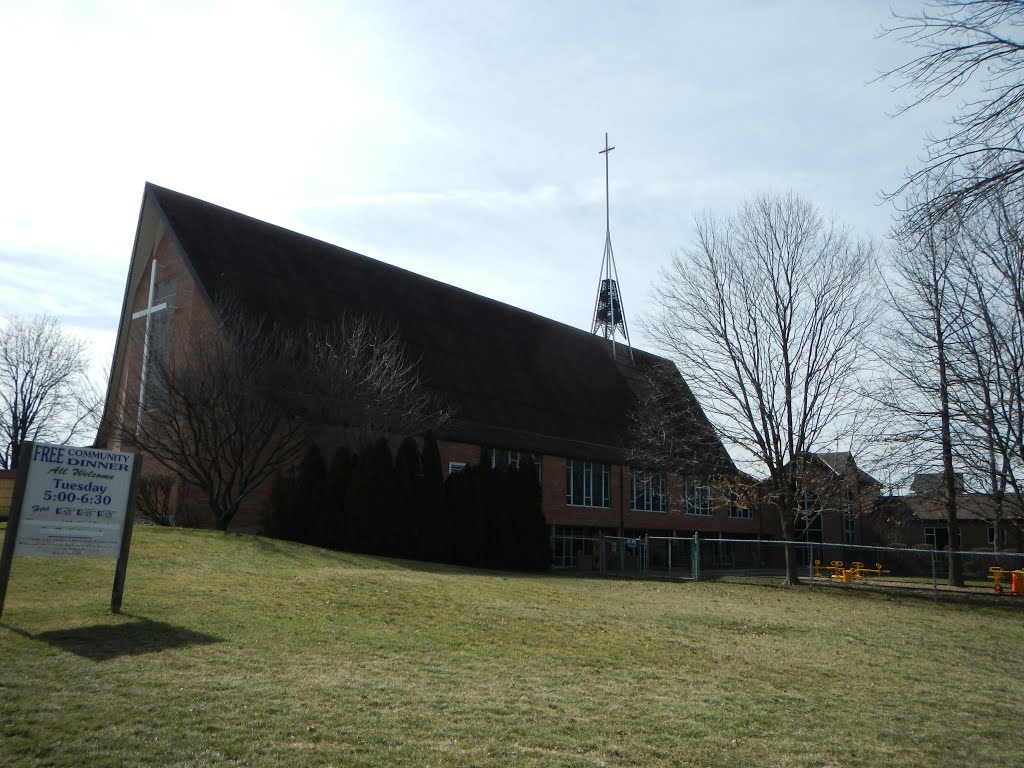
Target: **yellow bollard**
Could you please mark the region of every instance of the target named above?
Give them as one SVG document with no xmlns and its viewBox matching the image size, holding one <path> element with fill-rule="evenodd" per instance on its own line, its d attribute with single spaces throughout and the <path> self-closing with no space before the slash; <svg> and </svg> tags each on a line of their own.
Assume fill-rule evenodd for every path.
<svg viewBox="0 0 1024 768">
<path fill-rule="evenodd" d="M 993 566 L 988 569 L 992 575 L 994 583 L 994 592 L 1001 593 L 1003 590 L 1001 583 L 1001 579 L 1007 572 L 1001 567 L 997 566 Z"/>
</svg>

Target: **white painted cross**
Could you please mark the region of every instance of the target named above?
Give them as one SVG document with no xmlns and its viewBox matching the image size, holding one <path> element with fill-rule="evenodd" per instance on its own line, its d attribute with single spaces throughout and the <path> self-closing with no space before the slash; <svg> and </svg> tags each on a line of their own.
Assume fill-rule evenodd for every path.
<svg viewBox="0 0 1024 768">
<path fill-rule="evenodd" d="M 152 261 L 147 307 L 132 314 L 133 320 L 145 317 L 145 328 L 142 365 L 140 379 L 139 399 L 136 426 L 136 434 L 138 434 L 141 426 L 142 415 L 144 410 L 145 393 L 150 353 L 150 331 L 152 314 L 167 308 L 167 302 L 162 302 L 154 307 L 155 287 L 157 260 Z"/>
</svg>

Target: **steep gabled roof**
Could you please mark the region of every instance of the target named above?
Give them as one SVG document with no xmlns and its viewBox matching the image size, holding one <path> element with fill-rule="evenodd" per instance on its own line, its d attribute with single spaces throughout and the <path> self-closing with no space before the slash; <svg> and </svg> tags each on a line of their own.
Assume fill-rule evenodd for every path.
<svg viewBox="0 0 1024 768">
<path fill-rule="evenodd" d="M 345 249 L 152 184 L 147 184 L 140 229 L 148 208 L 155 209 L 208 300 L 233 302 L 243 309 L 288 326 L 334 320 L 342 312 L 373 316 L 398 329 L 411 358 L 419 361 L 421 376 L 426 384 L 455 403 L 457 415 L 444 436 L 457 440 L 606 461 L 622 462 L 628 412 L 634 401 L 633 370 L 623 359 L 613 360 L 610 342 L 589 333 L 361 255 Z M 661 358 L 636 350 L 637 366 L 662 363 Z"/>
<path fill-rule="evenodd" d="M 861 484 L 881 486 L 881 483 L 866 472 L 858 467 L 851 452 L 844 451 L 842 452 L 824 452 L 812 453 L 811 456 L 819 461 L 830 469 L 838 476 L 851 478 L 856 477 Z"/>
</svg>

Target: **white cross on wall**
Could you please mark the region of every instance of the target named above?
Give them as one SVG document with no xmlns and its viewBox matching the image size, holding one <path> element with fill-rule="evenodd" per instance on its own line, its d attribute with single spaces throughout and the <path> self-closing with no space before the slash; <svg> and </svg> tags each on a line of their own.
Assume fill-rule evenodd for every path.
<svg viewBox="0 0 1024 768">
<path fill-rule="evenodd" d="M 146 385 L 150 353 L 150 331 L 152 314 L 167 308 L 167 302 L 162 302 L 154 307 L 155 287 L 157 260 L 152 261 L 147 307 L 132 314 L 133 320 L 145 317 L 145 328 L 142 365 L 140 379 L 139 399 L 136 426 L 136 434 L 139 433 L 144 406 Z"/>
</svg>

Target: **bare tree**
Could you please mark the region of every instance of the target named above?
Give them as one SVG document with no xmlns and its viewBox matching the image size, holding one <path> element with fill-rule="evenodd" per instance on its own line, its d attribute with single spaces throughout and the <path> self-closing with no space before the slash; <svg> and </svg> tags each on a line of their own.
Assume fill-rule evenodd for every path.
<svg viewBox="0 0 1024 768">
<path fill-rule="evenodd" d="M 901 66 L 882 74 L 881 79 L 895 80 L 910 95 L 901 112 L 954 93 L 971 83 L 981 91 L 962 104 L 960 112 L 952 117 L 949 131 L 943 136 L 930 138 L 922 167 L 909 172 L 903 185 L 892 196 L 927 185 L 934 194 L 917 198 L 907 206 L 907 226 L 919 232 L 931 227 L 956 210 L 963 212 L 981 202 L 989 190 L 1019 185 L 1024 177 L 1024 143 L 1020 140 L 1024 121 L 1024 42 L 1020 42 L 1024 19 L 1024 3 L 1020 0 L 930 0 L 919 14 L 896 14 L 896 22 L 885 31 L 921 50 L 920 54 Z"/>
<path fill-rule="evenodd" d="M 951 345 L 965 325 L 963 284 L 958 275 L 958 265 L 963 262 L 957 222 L 947 222 L 942 226 L 933 226 L 920 236 L 897 243 L 891 263 L 898 279 L 895 286 L 890 286 L 889 298 L 900 323 L 889 330 L 883 356 L 892 371 L 885 392 L 879 399 L 889 412 L 898 416 L 890 438 L 915 448 L 938 445 L 942 470 L 949 542 L 949 584 L 963 586 L 962 571 L 956 553 L 954 533 L 957 529 L 957 496 L 951 406 Z"/>
<path fill-rule="evenodd" d="M 857 377 L 863 368 L 862 342 L 874 316 L 875 303 L 868 282 L 876 255 L 872 244 L 853 238 L 846 230 L 824 219 L 812 205 L 792 195 L 757 197 L 741 207 L 735 216 L 721 220 L 708 215 L 698 220 L 695 243 L 673 259 L 652 291 L 657 310 L 645 320 L 644 329 L 655 345 L 675 359 L 722 439 L 751 458 L 752 465 L 767 476 L 786 540 L 792 540 L 801 511 L 798 506 L 799 458 L 833 444 L 859 403 Z M 795 552 L 786 546 L 787 582 L 797 581 Z"/>
<path fill-rule="evenodd" d="M 655 359 L 637 361 L 633 383 L 636 401 L 627 415 L 626 458 L 628 465 L 642 472 L 635 477 L 649 478 L 651 471 L 663 473 L 674 472 L 685 478 L 699 478 L 701 482 L 721 495 L 732 498 L 742 496 L 747 505 L 755 503 L 754 484 L 738 472 L 717 434 L 684 380 L 672 362 Z M 672 497 L 673 483 L 665 483 L 665 491 L 670 504 L 682 504 L 684 500 Z"/>
<path fill-rule="evenodd" d="M 156 525 L 165 526 L 173 526 L 177 524 L 176 495 L 178 484 L 176 478 L 168 475 L 154 475 L 140 478 L 138 483 L 135 501 L 137 510 L 140 517 Z"/>
<path fill-rule="evenodd" d="M 308 415 L 316 422 L 344 428 L 360 444 L 367 445 L 381 435 L 410 435 L 436 428 L 449 420 L 454 411 L 444 400 L 425 386 L 419 377 L 417 363 L 409 359 L 398 331 L 379 320 L 363 316 L 345 314 L 326 326 L 308 326 L 300 349 L 304 359 L 303 366 L 313 374 L 309 381 L 309 401 L 315 410 Z"/>
<path fill-rule="evenodd" d="M 735 469 L 712 426 L 684 380 L 672 364 L 656 359 L 650 363 L 638 363 L 634 387 L 637 398 L 635 405 L 629 412 L 626 457 L 631 466 L 666 471 L 676 471 L 686 474 L 732 474 Z"/>
<path fill-rule="evenodd" d="M 424 391 L 396 335 L 367 320 L 349 318 L 329 327 L 293 331 L 246 315 L 230 304 L 220 307 L 218 329 L 191 337 L 175 337 L 169 345 L 152 344 L 144 411 L 137 419 L 133 413 L 114 429 L 123 444 L 145 452 L 204 495 L 218 529 L 227 529 L 245 499 L 272 475 L 297 461 L 317 430 L 327 424 L 344 430 L 378 434 L 442 419 L 441 413 L 427 410 L 433 401 Z"/>
<path fill-rule="evenodd" d="M 8 317 L 0 333 L 0 468 L 16 469 L 20 445 L 27 440 L 61 443 L 67 443 L 89 430 L 90 418 L 98 409 L 99 400 L 88 378 L 87 346 L 85 342 L 65 332 L 56 318 L 51 316 L 39 316 L 34 318 Z"/>
<path fill-rule="evenodd" d="M 925 231 L 911 233 L 898 244 L 893 260 L 896 280 L 892 281 L 891 303 L 901 323 L 887 335 L 891 342 L 883 353 L 893 372 L 889 391 L 881 400 L 893 420 L 895 442 L 917 449 L 907 465 L 917 472 L 930 469 L 939 460 L 943 481 L 940 493 L 945 509 L 950 545 L 955 544 L 956 521 L 961 509 L 990 520 L 997 530 L 992 546 L 999 548 L 1000 530 L 1005 524 L 1018 525 L 1022 518 L 1021 489 L 1024 472 L 1024 280 L 1024 230 L 1021 225 L 1024 203 L 1019 192 L 993 187 L 972 204 L 957 209 Z M 955 556 L 951 554 L 950 581 L 958 584 Z M 980 491 L 983 495 L 963 495 L 964 490 Z"/>
<path fill-rule="evenodd" d="M 967 258 L 963 264 L 966 319 L 962 331 L 955 339 L 956 386 L 952 389 L 956 435 L 959 441 L 961 462 L 972 476 L 977 477 L 993 501 L 991 519 L 997 530 L 992 544 L 998 549 L 1004 522 L 1018 523 L 1024 516 L 1021 502 L 1024 483 L 1024 226 L 1022 222 L 1024 203 L 1019 196 L 992 191 L 961 225 Z"/>
</svg>

